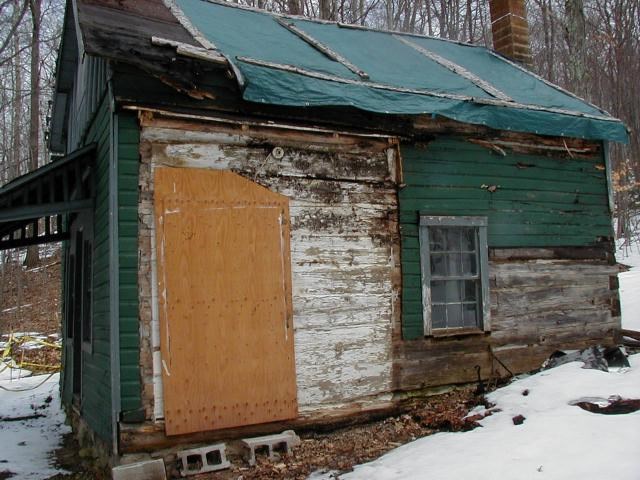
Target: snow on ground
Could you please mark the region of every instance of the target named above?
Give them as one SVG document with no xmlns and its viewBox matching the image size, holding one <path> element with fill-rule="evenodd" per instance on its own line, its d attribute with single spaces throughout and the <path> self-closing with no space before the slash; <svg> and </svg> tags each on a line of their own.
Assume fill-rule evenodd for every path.
<svg viewBox="0 0 640 480">
<path fill-rule="evenodd" d="M 475 480 L 518 479 L 571 480 L 597 479 L 636 480 L 640 479 L 640 411 L 622 415 L 605 415 L 588 412 L 570 403 L 585 397 L 608 398 L 615 395 L 631 399 L 640 399 L 640 354 L 630 357 L 631 368 L 609 373 L 581 368 L 581 364 L 576 362 L 563 365 L 516 381 L 488 395 L 488 400 L 502 410 L 480 420 L 482 427 L 465 433 L 442 433 L 426 437 L 405 445 L 368 464 L 357 466 L 353 472 L 340 476 L 340 480 L 363 480 L 418 479 L 441 480 L 471 478 Z M 512 418 L 521 414 L 526 418 L 522 425 L 514 425 Z"/>
<path fill-rule="evenodd" d="M 626 272 L 619 273 L 620 295 L 622 315 L 622 324 L 623 328 L 640 331 L 640 244 L 635 243 L 625 248 L 619 248 L 616 254 L 617 261 L 633 268 Z"/>
<path fill-rule="evenodd" d="M 10 380 L 8 381 L 23 379 L 21 378 L 31 376 L 31 372 L 28 370 L 18 368 L 13 359 L 10 358 L 0 361 L 0 386 L 7 388 L 11 388 L 11 383 L 6 383 L 2 381 Z M 0 412 L 0 417 L 7 416 L 3 402 L 0 402 L 1 409 Z"/>
<path fill-rule="evenodd" d="M 46 380 L 43 384 L 33 390 L 10 392 L 0 389 L 0 473 L 7 471 L 16 475 L 12 478 L 33 480 L 44 479 L 61 472 L 55 465 L 54 451 L 61 445 L 62 436 L 71 430 L 65 423 L 65 418 L 60 406 L 59 393 L 59 374 L 54 374 L 48 380 L 46 375 L 30 377 L 21 376 L 14 370 L 12 374 L 13 380 L 6 378 L 0 379 L 0 386 L 12 390 L 28 389 L 36 386 Z M 41 414 L 41 417 L 17 421 L 6 421 L 18 417 L 27 417 Z"/>
</svg>

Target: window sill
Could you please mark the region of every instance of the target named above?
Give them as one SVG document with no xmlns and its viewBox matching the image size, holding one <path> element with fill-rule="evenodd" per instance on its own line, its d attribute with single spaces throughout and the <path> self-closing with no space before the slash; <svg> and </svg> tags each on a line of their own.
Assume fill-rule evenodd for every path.
<svg viewBox="0 0 640 480">
<path fill-rule="evenodd" d="M 448 329 L 438 329 L 432 330 L 430 337 L 438 338 L 453 337 L 465 336 L 472 335 L 485 335 L 491 332 L 486 331 L 476 328 L 450 328 Z"/>
</svg>

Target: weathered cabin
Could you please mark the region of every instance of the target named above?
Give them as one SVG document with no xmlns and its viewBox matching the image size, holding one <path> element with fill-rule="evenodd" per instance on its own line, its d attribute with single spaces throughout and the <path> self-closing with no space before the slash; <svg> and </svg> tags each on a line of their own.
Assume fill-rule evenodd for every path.
<svg viewBox="0 0 640 480">
<path fill-rule="evenodd" d="M 85 430 L 117 456 L 319 424 L 388 411 L 406 396 L 476 380 L 476 365 L 484 378 L 535 369 L 554 349 L 613 343 L 620 326 L 608 179 L 607 141 L 627 141 L 626 127 L 609 114 L 538 77 L 516 63 L 485 48 L 433 38 L 277 15 L 204 0 L 75 0 L 66 9 L 49 146 L 63 157 L 0 190 L 2 248 L 65 238 L 63 399 Z M 24 228 L 48 217 L 46 231 Z"/>
</svg>

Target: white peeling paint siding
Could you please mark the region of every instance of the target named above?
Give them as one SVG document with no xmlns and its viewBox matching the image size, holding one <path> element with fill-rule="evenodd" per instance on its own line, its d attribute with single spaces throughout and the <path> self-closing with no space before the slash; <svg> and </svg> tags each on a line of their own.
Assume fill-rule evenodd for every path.
<svg viewBox="0 0 640 480">
<path fill-rule="evenodd" d="M 391 370 L 392 329 L 395 303 L 399 295 L 392 279 L 399 275 L 393 245 L 397 245 L 397 199 L 392 180 L 395 174 L 395 155 L 386 142 L 369 140 L 342 144 L 333 140 L 315 143 L 298 132 L 291 132 L 289 137 L 265 138 L 263 131 L 259 140 L 248 135 L 152 127 L 147 127 L 142 130 L 141 145 L 150 155 L 152 166 L 166 166 L 231 170 L 290 198 L 292 283 L 298 399 L 301 413 L 388 397 L 392 389 Z M 278 160 L 270 153 L 275 146 L 283 147 L 285 156 Z M 147 189 L 153 190 L 152 180 Z"/>
</svg>

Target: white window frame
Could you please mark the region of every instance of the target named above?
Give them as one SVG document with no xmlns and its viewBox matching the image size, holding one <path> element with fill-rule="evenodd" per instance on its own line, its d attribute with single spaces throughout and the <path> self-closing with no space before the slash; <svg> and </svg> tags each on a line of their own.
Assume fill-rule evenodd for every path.
<svg viewBox="0 0 640 480">
<path fill-rule="evenodd" d="M 433 216 L 420 213 L 419 232 L 420 256 L 424 336 L 450 335 L 489 332 L 491 328 L 489 284 L 489 271 L 487 233 L 488 222 L 487 217 L 475 216 Z M 429 244 L 429 229 L 433 227 L 475 227 L 477 236 L 478 254 L 477 262 L 479 273 L 481 296 L 480 300 L 481 308 L 481 323 L 478 327 L 442 328 L 433 329 L 432 324 L 431 275 L 431 254 Z"/>
</svg>

